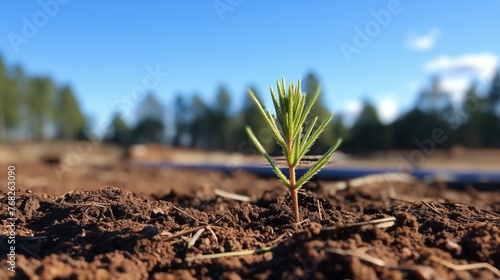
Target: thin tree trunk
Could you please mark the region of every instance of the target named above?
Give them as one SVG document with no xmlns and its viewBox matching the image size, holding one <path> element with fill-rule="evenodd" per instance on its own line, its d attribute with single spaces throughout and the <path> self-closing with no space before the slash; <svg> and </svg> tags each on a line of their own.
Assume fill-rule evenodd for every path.
<svg viewBox="0 0 500 280">
<path fill-rule="evenodd" d="M 5 121 L 5 109 L 4 111 L 5 105 L 5 98 L 4 96 L 5 92 L 1 92 L 0 95 L 0 141 L 3 141 L 5 138 L 6 133 L 5 132 L 5 126 L 6 128 Z"/>
</svg>

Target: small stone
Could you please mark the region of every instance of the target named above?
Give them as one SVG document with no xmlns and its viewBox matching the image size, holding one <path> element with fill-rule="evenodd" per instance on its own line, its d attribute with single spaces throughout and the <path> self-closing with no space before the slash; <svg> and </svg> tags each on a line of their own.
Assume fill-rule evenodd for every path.
<svg viewBox="0 0 500 280">
<path fill-rule="evenodd" d="M 158 215 L 159 214 L 164 215 L 165 213 L 161 208 L 157 207 L 157 208 L 152 209 L 152 211 L 154 215 Z"/>
<path fill-rule="evenodd" d="M 401 251 L 402 256 L 405 258 L 409 258 L 412 254 L 411 250 L 407 247 L 404 247 Z"/>
<path fill-rule="evenodd" d="M 151 225 L 148 225 L 143 228 L 142 233 L 144 237 L 150 239 L 159 234 L 160 234 L 161 230 L 156 227 Z"/>
<path fill-rule="evenodd" d="M 310 231 L 313 235 L 314 236 L 318 235 L 321 231 L 322 227 L 321 224 L 313 222 L 311 222 L 308 226 L 308 227 Z"/>
</svg>

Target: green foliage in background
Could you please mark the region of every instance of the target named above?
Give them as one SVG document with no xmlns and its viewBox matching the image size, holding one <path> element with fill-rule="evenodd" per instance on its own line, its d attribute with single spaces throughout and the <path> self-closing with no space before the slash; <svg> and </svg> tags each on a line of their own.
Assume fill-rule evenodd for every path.
<svg viewBox="0 0 500 280">
<path fill-rule="evenodd" d="M 325 100 L 321 88 L 319 80 L 314 73 L 308 73 L 305 78 L 302 90 L 306 93 L 306 101 L 308 102 L 312 100 L 314 96 L 314 93 L 318 92 L 318 96 L 311 109 L 311 114 L 318 117 L 320 119 L 326 119 L 330 115 L 330 111 L 325 105 Z M 324 133 L 318 138 L 316 145 L 312 148 L 314 149 L 314 153 L 318 154 L 326 152 L 330 147 L 331 143 L 334 143 L 338 138 L 342 138 L 343 135 L 338 135 L 334 132 L 334 128 L 333 123 L 329 123 L 325 128 Z"/>
<path fill-rule="evenodd" d="M 201 94 L 179 94 L 171 97 L 169 93 L 162 93 L 165 100 L 172 100 L 172 104 L 162 104 L 151 91 L 133 107 L 122 106 L 117 108 L 113 103 L 109 104 L 110 113 L 120 110 L 120 118 L 113 117 L 109 120 L 93 119 L 90 123 L 84 116 L 76 93 L 69 87 L 57 85 L 52 78 L 26 75 L 21 65 L 6 65 L 0 55 L 0 141 L 23 139 L 40 141 L 46 139 L 86 139 L 85 130 L 100 129 L 106 136 L 106 140 L 125 146 L 138 142 L 159 142 L 176 146 L 249 153 L 256 153 L 255 149 L 245 135 L 245 125 L 251 126 L 262 145 L 272 156 L 281 153 L 281 148 L 267 128 L 266 123 L 257 106 L 249 96 L 243 99 L 243 104 L 239 108 L 234 106 L 234 97 L 227 87 L 221 85 L 213 94 L 213 99 L 202 100 Z M 323 134 L 319 137 L 311 152 L 317 154 L 325 153 L 335 139 L 344 138 L 342 150 L 351 153 L 368 153 L 390 149 L 417 149 L 415 141 L 428 138 L 436 127 L 443 129 L 447 137 L 446 142 L 435 145 L 437 149 L 448 148 L 457 145 L 474 148 L 500 148 L 500 72 L 496 71 L 491 83 L 474 84 L 467 92 L 463 103 L 453 103 L 449 93 L 444 90 L 439 79 L 435 77 L 430 80 L 429 86 L 420 90 L 413 106 L 401 112 L 397 119 L 390 123 L 382 123 L 373 104 L 366 102 L 360 115 L 355 120 L 348 115 L 338 115 L 325 126 Z M 311 109 L 311 114 L 325 120 L 330 114 L 329 107 L 337 104 L 329 104 L 328 92 L 321 92 Z M 302 91 L 306 93 L 306 102 L 312 99 L 316 91 L 321 91 L 319 77 L 314 73 L 308 73 L 304 78 Z M 257 88 L 251 88 L 260 101 Z M 99 126 L 106 122 L 112 125 L 104 128 Z M 313 120 L 305 120 L 307 125 Z"/>
<path fill-rule="evenodd" d="M 13 128 L 20 124 L 21 119 L 20 108 L 21 98 L 22 98 L 21 94 L 20 89 L 17 84 L 15 79 L 14 79 L 8 75 L 7 69 L 0 56 L 0 140 L 6 138 L 6 130 Z"/>
<path fill-rule="evenodd" d="M 392 145 L 392 136 L 386 126 L 382 124 L 379 118 L 375 107 L 369 102 L 365 100 L 364 106 L 361 112 L 353 126 L 347 139 L 345 144 L 346 150 L 360 153 L 364 153 L 376 150 L 381 150 L 390 148 Z"/>
<path fill-rule="evenodd" d="M 59 91 L 58 95 L 57 106 L 56 119 L 59 124 L 60 128 L 60 135 L 62 139 L 69 140 L 75 139 L 76 135 L 82 130 L 85 124 L 85 119 L 82 113 L 78 102 L 74 95 L 73 91 L 69 86 L 65 86 Z"/>
<path fill-rule="evenodd" d="M 28 90 L 26 98 L 26 102 L 28 109 L 28 118 L 31 125 L 31 129 L 34 139 L 39 140 L 44 140 L 46 137 L 45 128 L 51 117 L 53 117 L 55 110 L 52 101 L 55 95 L 56 88 L 52 80 L 47 77 L 35 77 L 30 80 L 28 84 Z"/>
<path fill-rule="evenodd" d="M 109 133 L 107 136 L 106 141 L 114 143 L 124 147 L 127 147 L 132 144 L 133 140 L 132 136 L 132 130 L 123 119 L 119 113 L 115 113 L 112 120 Z"/>
<path fill-rule="evenodd" d="M 137 110 L 137 119 L 138 121 L 132 133 L 133 142 L 138 143 L 146 143 L 151 142 L 160 143 L 164 143 L 165 139 L 165 111 L 164 107 L 154 94 L 155 93 L 149 92 L 139 104 Z"/>
</svg>

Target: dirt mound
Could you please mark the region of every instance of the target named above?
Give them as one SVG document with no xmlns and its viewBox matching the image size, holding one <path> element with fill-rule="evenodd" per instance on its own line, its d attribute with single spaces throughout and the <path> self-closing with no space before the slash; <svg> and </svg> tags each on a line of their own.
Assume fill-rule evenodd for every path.
<svg viewBox="0 0 500 280">
<path fill-rule="evenodd" d="M 295 230 L 289 197 L 282 197 L 283 191 L 259 190 L 254 199 L 246 203 L 225 199 L 206 193 L 173 190 L 165 194 L 136 195 L 124 189 L 112 187 L 91 191 L 74 191 L 58 196 L 20 191 L 17 198 L 16 277 L 7 271 L 5 257 L 0 263 L 0 278 L 33 279 L 289 279 L 497 279 L 493 272 L 485 268 L 457 271 L 440 264 L 439 259 L 457 264 L 486 263 L 498 269 L 500 265 L 500 215 L 498 211 L 499 191 L 483 193 L 473 199 L 469 193 L 411 185 L 393 186 L 401 197 L 388 197 L 387 186 L 377 185 L 339 191 L 332 196 L 327 196 L 326 183 L 309 183 L 308 190 L 300 193 L 301 216 L 305 219 L 300 228 Z M 273 247 L 268 253 L 202 260 L 185 260 L 194 256 L 256 249 Z M 7 194 L 1 193 L 0 219 L 4 224 L 0 233 L 0 244 L 7 244 Z M 391 217 L 395 220 L 384 226 L 362 222 Z M 454 202 L 446 198 L 451 196 L 470 203 L 466 204 Z M 2 245 L 0 255 L 5 256 L 10 252 Z M 404 201 L 403 195 L 415 197 L 414 201 Z M 269 185 L 275 188 L 275 182 L 270 180 Z M 418 196 L 427 198 L 423 202 Z M 483 195 L 490 199 L 479 199 Z"/>
</svg>

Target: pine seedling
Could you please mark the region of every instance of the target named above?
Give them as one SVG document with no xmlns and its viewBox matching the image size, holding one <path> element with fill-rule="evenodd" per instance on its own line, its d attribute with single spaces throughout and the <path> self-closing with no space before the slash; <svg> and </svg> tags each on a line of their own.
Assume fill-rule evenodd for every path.
<svg viewBox="0 0 500 280">
<path fill-rule="evenodd" d="M 296 222 L 300 223 L 299 209 L 297 191 L 327 164 L 331 159 L 333 153 L 339 145 L 341 141 L 340 139 L 323 155 L 319 158 L 303 176 L 296 180 L 296 170 L 301 160 L 310 149 L 328 125 L 334 114 L 331 114 L 316 127 L 318 118 L 308 119 L 309 113 L 319 94 L 319 88 L 313 95 L 309 102 L 306 102 L 306 95 L 301 93 L 301 82 L 299 79 L 296 87 L 293 82 L 289 84 L 287 91 L 284 77 L 281 82 L 277 81 L 277 88 L 278 94 L 277 97 L 272 87 L 270 89 L 275 110 L 275 116 L 273 116 L 269 110 L 265 110 L 253 92 L 249 89 L 249 94 L 256 104 L 264 117 L 267 124 L 277 142 L 281 146 L 289 170 L 288 179 L 283 173 L 276 162 L 270 157 L 252 131 L 250 127 L 245 127 L 250 138 L 257 148 L 264 156 L 267 160 L 280 180 L 284 183 L 291 193 L 292 201 Z"/>
</svg>

